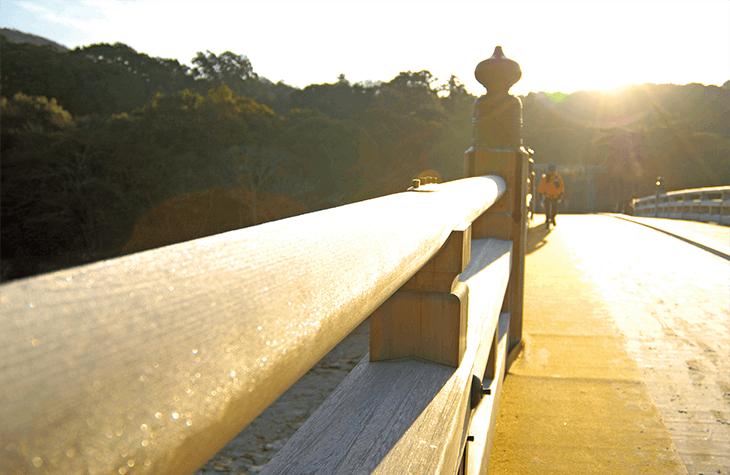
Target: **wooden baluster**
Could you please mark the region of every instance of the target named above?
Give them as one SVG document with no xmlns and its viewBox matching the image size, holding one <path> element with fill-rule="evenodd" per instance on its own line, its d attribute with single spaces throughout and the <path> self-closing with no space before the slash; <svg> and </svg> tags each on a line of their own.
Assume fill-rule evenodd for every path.
<svg viewBox="0 0 730 475">
<path fill-rule="evenodd" d="M 414 357 L 458 368 L 466 346 L 468 286 L 458 282 L 458 276 L 466 267 L 470 260 L 471 244 L 471 223 L 465 223 L 455 228 L 439 252 L 404 285 L 370 316 L 370 361 L 382 361 L 410 357 Z"/>
<path fill-rule="evenodd" d="M 679 217 L 679 219 L 684 219 L 684 207 L 687 206 L 687 196 L 688 195 L 684 194 L 682 196 L 682 212 Z"/>
<path fill-rule="evenodd" d="M 522 339 L 522 318 L 524 287 L 524 262 L 527 238 L 527 218 L 526 200 L 528 176 L 528 154 L 523 146 L 522 133 L 522 104 L 519 98 L 508 93 L 510 87 L 521 78 L 521 70 L 519 64 L 505 57 L 501 47 L 497 47 L 492 57 L 481 62 L 476 68 L 475 77 L 487 89 L 487 93 L 476 100 L 473 124 L 472 146 L 465 152 L 465 173 L 467 177 L 494 174 L 503 178 L 507 184 L 507 190 L 499 201 L 473 222 L 473 238 L 478 239 L 490 237 L 513 241 L 513 264 L 509 283 L 502 310 L 510 313 L 509 349 L 515 357 L 520 350 Z"/>
</svg>

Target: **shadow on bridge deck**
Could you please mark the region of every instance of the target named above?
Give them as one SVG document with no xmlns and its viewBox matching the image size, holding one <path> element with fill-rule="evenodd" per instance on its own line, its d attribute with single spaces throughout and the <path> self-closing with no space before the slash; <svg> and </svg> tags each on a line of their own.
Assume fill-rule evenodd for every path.
<svg viewBox="0 0 730 475">
<path fill-rule="evenodd" d="M 727 325 L 723 331 L 722 322 L 728 322 L 727 277 L 728 261 L 648 228 L 609 216 L 558 216 L 558 227 L 548 232 L 543 227 L 544 217 L 537 216 L 527 242 L 524 330 L 525 349 L 512 365 L 503 387 L 489 474 L 601 473 L 601 474 L 730 474 L 727 370 L 730 352 Z M 684 292 L 691 294 L 689 300 L 671 288 L 665 289 L 663 280 L 650 272 L 668 273 L 660 264 L 662 258 L 671 266 L 680 252 L 682 258 L 696 264 L 699 274 L 709 272 L 708 279 L 717 278 L 719 287 L 708 288 L 710 303 L 701 305 L 702 321 L 684 325 L 695 309 L 693 294 L 679 274 L 667 276 L 667 286 L 684 285 Z M 705 368 L 705 380 L 692 379 L 686 373 L 691 370 L 690 360 Z M 714 359 L 702 363 L 703 345 L 713 351 Z M 691 333 L 715 335 L 704 340 Z M 637 250 L 634 246 L 648 246 L 648 250 Z M 696 274 L 682 278 L 698 280 Z M 642 288 L 642 278 L 651 280 Z"/>
</svg>

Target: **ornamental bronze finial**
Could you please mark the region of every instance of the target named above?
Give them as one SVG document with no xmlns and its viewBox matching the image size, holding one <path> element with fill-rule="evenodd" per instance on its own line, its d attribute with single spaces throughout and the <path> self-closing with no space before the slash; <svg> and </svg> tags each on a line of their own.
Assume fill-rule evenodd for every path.
<svg viewBox="0 0 730 475">
<path fill-rule="evenodd" d="M 490 150 L 518 149 L 523 145 L 522 138 L 522 104 L 519 98 L 509 94 L 509 90 L 521 77 L 522 73 L 519 64 L 505 56 L 501 46 L 496 46 L 494 53 L 491 57 L 479 63 L 475 70 L 475 78 L 487 89 L 487 93 L 476 100 L 473 121 L 472 150 L 486 149 Z"/>
<path fill-rule="evenodd" d="M 512 86 L 521 78 L 522 73 L 519 64 L 505 56 L 501 46 L 496 46 L 493 55 L 489 58 L 480 62 L 475 69 L 475 78 L 486 88 L 488 93 L 507 93 Z"/>
</svg>

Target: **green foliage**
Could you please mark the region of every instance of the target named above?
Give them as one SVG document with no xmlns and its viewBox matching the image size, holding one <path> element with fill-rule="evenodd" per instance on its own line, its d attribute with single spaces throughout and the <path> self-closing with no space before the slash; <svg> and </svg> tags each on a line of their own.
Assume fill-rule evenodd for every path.
<svg viewBox="0 0 730 475">
<path fill-rule="evenodd" d="M 297 166 L 299 159 L 285 150 L 268 147 L 254 146 L 232 146 L 220 155 L 220 161 L 230 165 L 237 186 L 239 199 L 248 209 L 249 218 L 247 224 L 254 225 L 267 221 L 261 214 L 267 215 L 268 211 L 260 205 L 268 197 L 285 198 L 286 202 L 293 203 L 305 201 L 310 197 L 317 184 L 300 175 Z M 292 214 L 287 215 L 285 210 L 278 210 L 276 214 L 281 218 Z"/>
<path fill-rule="evenodd" d="M 2 258 L 55 256 L 62 252 L 96 252 L 107 246 L 102 237 L 104 228 L 113 227 L 120 210 L 118 206 L 127 199 L 109 167 L 92 154 L 80 130 L 73 124 L 67 123 L 70 116 L 52 102 L 41 98 L 16 95 L 12 101 L 3 100 L 2 123 L 2 220 L 3 224 L 2 247 Z M 54 118 L 62 124 L 52 122 Z"/>
<path fill-rule="evenodd" d="M 349 191 L 361 181 L 356 169 L 360 153 L 361 130 L 354 121 L 340 121 L 332 119 L 321 112 L 314 110 L 293 109 L 284 120 L 281 143 L 300 159 L 296 165 L 300 173 L 312 183 L 317 184 L 317 194 L 320 199 L 331 202 L 333 195 L 337 200 L 347 197 Z"/>
<path fill-rule="evenodd" d="M 4 97 L 12 97 L 19 92 L 31 96 L 53 98 L 74 116 L 88 113 L 81 104 L 82 100 L 88 99 L 89 91 L 83 91 L 97 79 L 86 66 L 85 62 L 69 58 L 68 54 L 55 51 L 50 45 L 18 44 L 8 41 L 5 36 L 0 36 L 0 54 L 2 58 L 2 65 L 0 86 Z"/>
<path fill-rule="evenodd" d="M 558 92 L 556 93 L 550 93 L 546 94 L 546 97 L 551 101 L 555 103 L 561 103 L 565 102 L 570 98 L 570 94 L 567 94 Z"/>
<path fill-rule="evenodd" d="M 438 91 L 441 98 L 440 102 L 446 113 L 452 117 L 456 116 L 461 117 L 466 113 L 471 119 L 474 103 L 476 98 L 467 92 L 465 87 L 460 81 L 458 77 L 451 75 L 447 84 Z"/>
<path fill-rule="evenodd" d="M 140 133 L 144 134 L 144 143 L 176 153 L 194 152 L 200 156 L 214 156 L 222 150 L 235 144 L 268 143 L 274 139 L 276 129 L 280 120 L 268 107 L 244 97 L 234 97 L 230 89 L 222 85 L 217 89 L 209 91 L 205 96 L 186 90 L 168 96 L 160 93 L 151 101 L 143 107 L 135 110 L 126 116 L 119 116 L 115 120 L 130 120 L 140 125 Z"/>
<path fill-rule="evenodd" d="M 1 87 L 5 97 L 11 97 L 19 92 L 32 96 L 52 97 L 75 117 L 96 114 L 104 116 L 128 111 L 144 105 L 159 92 L 170 94 L 186 88 L 193 89 L 195 84 L 188 68 L 174 60 L 148 57 L 123 44 L 97 44 L 67 52 L 57 52 L 49 45 L 38 45 L 23 43 L 12 43 L 2 36 L 0 42 L 2 65 Z"/>
<path fill-rule="evenodd" d="M 106 119 L 87 117 L 70 123 L 71 117 L 52 100 L 18 94 L 12 100 L 2 99 L 2 218 L 3 224 L 2 259 L 26 262 L 39 258 L 50 259 L 75 253 L 102 254 L 118 252 L 130 236 L 135 222 L 160 202 L 171 197 L 221 185 L 235 186 L 234 175 L 217 160 L 223 150 L 236 144 L 265 145 L 278 137 L 281 119 L 268 108 L 247 98 L 233 96 L 228 88 L 222 87 L 203 96 L 186 90 L 169 96 L 160 93 L 144 107 Z"/>
<path fill-rule="evenodd" d="M 438 107 L 438 91 L 431 86 L 435 81 L 430 72 L 425 70 L 417 73 L 409 72 L 402 72 L 391 81 L 380 86 L 374 98 L 374 107 L 382 109 L 386 109 L 402 115 L 423 108 L 433 108 Z"/>
<path fill-rule="evenodd" d="M 45 97 L 31 97 L 19 92 L 14 95 L 9 101 L 4 97 L 0 98 L 1 104 L 2 112 L 6 126 L 11 129 L 24 128 L 33 128 L 38 127 L 44 130 L 56 130 L 74 123 L 71 114 L 60 106 L 54 97 L 50 101 Z"/>
<path fill-rule="evenodd" d="M 191 72 L 192 77 L 206 89 L 217 89 L 224 85 L 236 96 L 250 96 L 258 90 L 257 84 L 258 76 L 253 70 L 250 60 L 244 55 L 240 55 L 227 51 L 218 56 L 208 50 L 205 54 L 199 51 L 192 61 L 195 66 Z"/>
<path fill-rule="evenodd" d="M 341 120 L 357 117 L 370 106 L 374 92 L 374 88 L 366 88 L 359 84 L 351 85 L 345 79 L 333 84 L 321 84 L 308 86 L 302 90 L 296 90 L 292 92 L 289 103 L 290 108 L 304 110 L 308 109 L 317 110 L 331 118 Z"/>
<path fill-rule="evenodd" d="M 190 69 L 176 60 L 159 58 L 151 58 L 145 54 L 139 53 L 127 45 L 119 43 L 113 45 L 105 44 L 96 44 L 81 48 L 77 48 L 70 53 L 71 57 L 85 58 L 93 64 L 93 69 L 101 72 L 101 77 L 97 81 L 96 86 L 114 97 L 114 111 L 101 111 L 101 113 L 128 111 L 132 109 L 143 105 L 154 97 L 157 93 L 170 94 L 188 88 L 194 88 L 194 83 Z"/>
</svg>

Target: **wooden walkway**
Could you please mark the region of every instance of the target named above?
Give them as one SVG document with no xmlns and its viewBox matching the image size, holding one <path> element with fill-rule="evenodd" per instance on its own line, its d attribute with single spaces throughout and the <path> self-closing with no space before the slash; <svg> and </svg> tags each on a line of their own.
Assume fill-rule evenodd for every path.
<svg viewBox="0 0 730 475">
<path fill-rule="evenodd" d="M 558 227 L 548 232 L 543 228 L 543 216 L 537 216 L 529 236 L 526 275 L 524 329 L 525 349 L 513 364 L 505 380 L 490 463 L 490 474 L 598 473 L 603 474 L 730 474 L 730 316 L 730 261 L 702 247 L 710 247 L 722 253 L 730 240 L 730 228 L 665 220 L 640 219 L 671 234 L 612 216 L 558 216 Z M 687 242 L 709 234 L 698 247 Z"/>
</svg>

